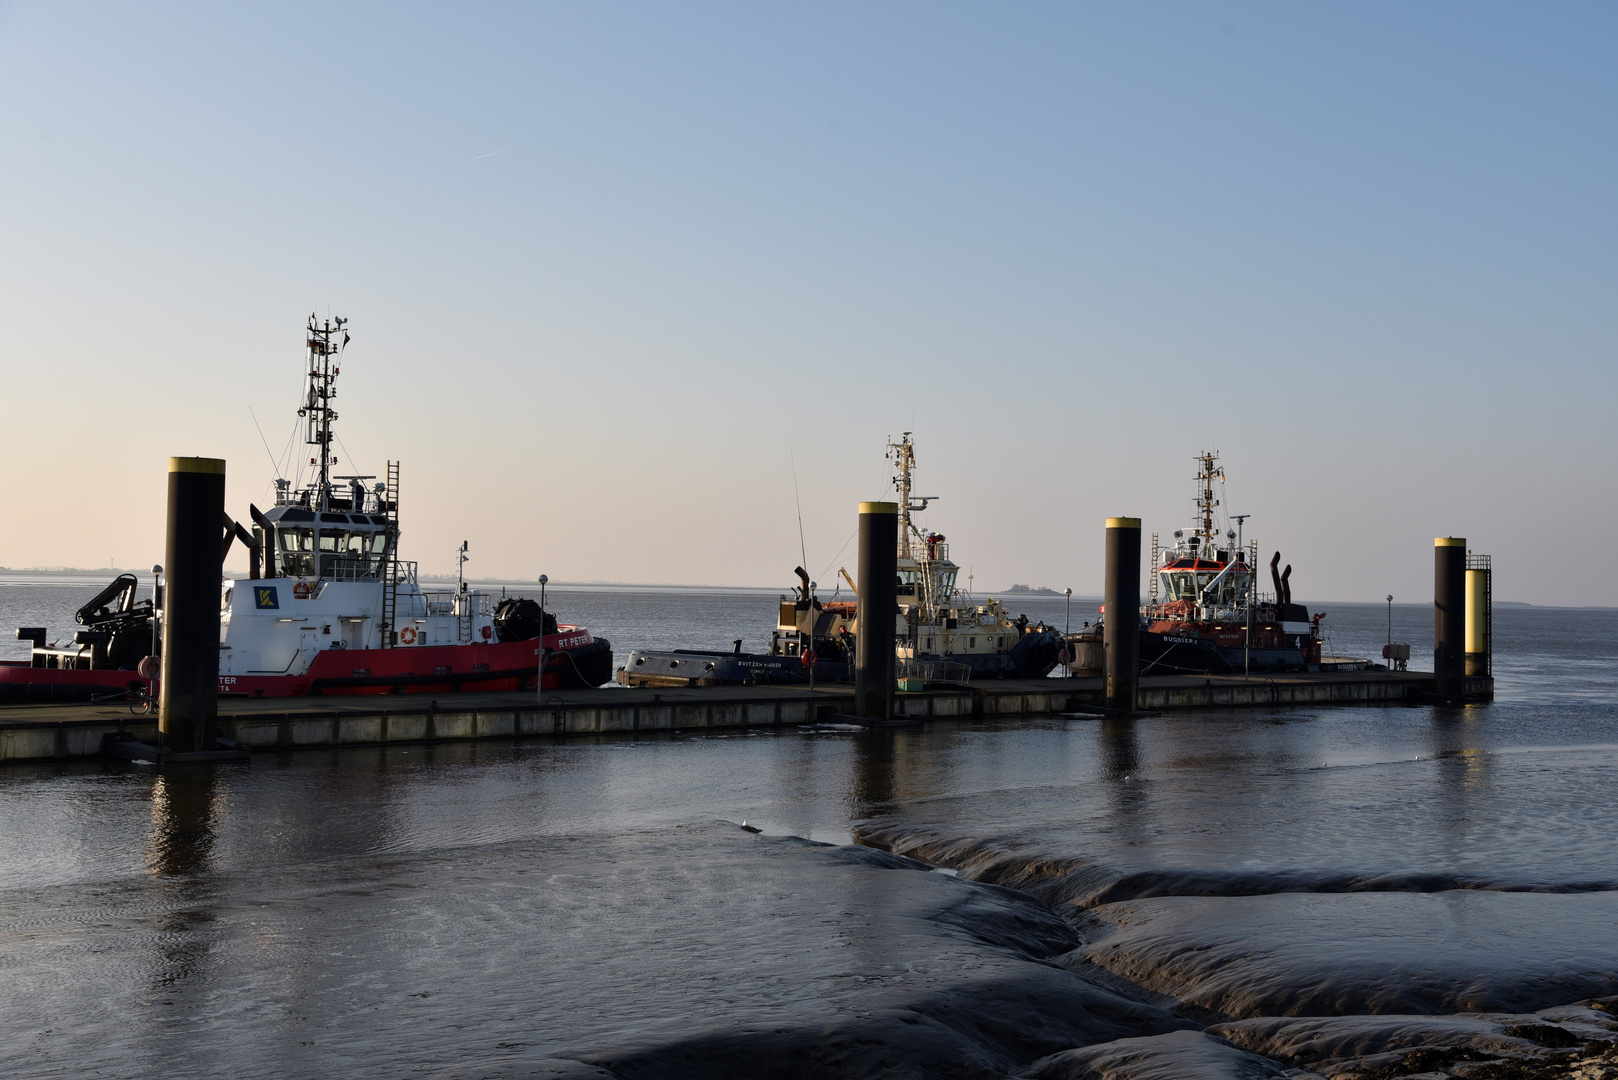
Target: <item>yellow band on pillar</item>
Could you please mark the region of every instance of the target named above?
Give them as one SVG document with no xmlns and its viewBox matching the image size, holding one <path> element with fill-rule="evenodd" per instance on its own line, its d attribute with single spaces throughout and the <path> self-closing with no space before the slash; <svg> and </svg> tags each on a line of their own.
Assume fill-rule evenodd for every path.
<svg viewBox="0 0 1618 1080">
<path fill-rule="evenodd" d="M 1465 538 L 1448 537 L 1437 537 L 1434 542 L 1436 547 L 1466 547 L 1466 542 Z"/>
<path fill-rule="evenodd" d="M 1121 529 L 1134 529 L 1139 530 L 1142 526 L 1141 519 L 1129 517 L 1114 517 L 1106 519 L 1106 527 L 1110 529 L 1118 528 Z"/>
<path fill-rule="evenodd" d="M 898 507 L 896 503 L 890 502 L 860 502 L 859 507 L 859 514 L 882 514 L 897 515 Z"/>
<path fill-rule="evenodd" d="M 201 457 L 170 457 L 168 471 L 172 473 L 199 473 L 225 475 L 226 470 L 226 460 Z"/>
</svg>

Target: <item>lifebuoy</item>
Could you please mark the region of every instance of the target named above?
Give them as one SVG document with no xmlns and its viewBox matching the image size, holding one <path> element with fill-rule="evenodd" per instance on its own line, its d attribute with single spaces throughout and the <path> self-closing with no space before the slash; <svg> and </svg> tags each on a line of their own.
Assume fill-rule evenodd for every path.
<svg viewBox="0 0 1618 1080">
<path fill-rule="evenodd" d="M 295 598 L 301 599 L 308 598 L 311 593 L 311 589 L 308 583 L 300 581 L 295 584 L 293 588 L 293 594 Z"/>
<path fill-rule="evenodd" d="M 417 631 L 412 627 L 407 627 L 400 632 L 400 639 L 405 644 L 413 644 L 417 638 Z"/>
<path fill-rule="evenodd" d="M 818 660 L 818 654 L 813 650 L 807 650 L 801 654 L 801 661 L 805 667 L 812 667 Z"/>
</svg>

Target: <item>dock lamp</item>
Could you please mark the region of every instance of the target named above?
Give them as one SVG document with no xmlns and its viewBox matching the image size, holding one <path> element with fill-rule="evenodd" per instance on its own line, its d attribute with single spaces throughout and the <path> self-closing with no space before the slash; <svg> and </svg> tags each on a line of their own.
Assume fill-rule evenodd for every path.
<svg viewBox="0 0 1618 1080">
<path fill-rule="evenodd" d="M 1060 654 L 1066 658 L 1064 665 L 1066 677 L 1072 678 L 1072 645 L 1069 639 L 1071 632 L 1071 603 L 1072 589 L 1069 587 L 1064 590 L 1066 610 L 1065 615 L 1065 624 L 1063 646 Z"/>
<path fill-rule="evenodd" d="M 814 693 L 814 670 L 818 657 L 815 645 L 815 590 L 817 586 L 816 582 L 810 581 L 809 585 L 808 610 L 805 615 L 809 633 L 809 644 L 807 654 L 802 657 L 808 669 L 808 682 L 810 694 Z"/>
<path fill-rule="evenodd" d="M 1388 606 L 1387 623 L 1387 644 L 1391 646 L 1391 605 L 1393 601 L 1393 594 L 1388 594 L 1386 598 Z"/>
<path fill-rule="evenodd" d="M 536 693 L 543 698 L 543 674 L 548 661 L 550 650 L 545 643 L 545 617 L 546 587 L 548 583 L 548 575 L 541 574 L 538 579 L 541 589 L 540 614 L 540 638 L 541 646 L 536 652 L 539 657 L 538 673 L 536 677 Z"/>
<path fill-rule="evenodd" d="M 154 579 L 153 604 L 153 617 L 151 621 L 151 646 L 150 655 L 153 659 L 152 670 L 155 676 L 158 670 L 158 661 L 160 646 L 158 614 L 163 606 L 162 586 L 161 579 L 163 572 L 162 564 L 155 564 L 152 568 Z M 153 683 L 156 678 L 147 680 Z"/>
</svg>

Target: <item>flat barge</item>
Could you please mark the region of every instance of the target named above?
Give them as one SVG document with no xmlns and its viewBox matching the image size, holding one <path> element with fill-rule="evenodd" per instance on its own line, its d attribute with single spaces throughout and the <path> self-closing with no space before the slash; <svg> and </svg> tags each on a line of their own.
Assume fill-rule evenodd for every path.
<svg viewBox="0 0 1618 1080">
<path fill-rule="evenodd" d="M 852 708 L 852 687 L 764 686 L 526 692 L 466 692 L 423 700 L 427 695 L 219 700 L 218 732 L 241 746 L 258 751 L 309 749 L 472 740 L 798 726 L 824 722 Z M 1141 711 L 1312 705 L 1393 705 L 1425 703 L 1433 691 L 1432 673 L 1384 671 L 1297 672 L 1264 676 L 1172 675 L 1142 677 L 1138 696 Z M 158 735 L 155 715 L 132 716 L 126 706 L 45 705 L 0 708 L 0 763 L 100 756 L 106 735 L 154 741 Z M 1103 712 L 1104 689 L 1100 678 L 1043 679 L 954 684 L 896 696 L 897 716 L 913 721 Z M 1487 700 L 1493 697 L 1493 678 L 1469 675 L 1465 687 L 1469 699 Z"/>
</svg>

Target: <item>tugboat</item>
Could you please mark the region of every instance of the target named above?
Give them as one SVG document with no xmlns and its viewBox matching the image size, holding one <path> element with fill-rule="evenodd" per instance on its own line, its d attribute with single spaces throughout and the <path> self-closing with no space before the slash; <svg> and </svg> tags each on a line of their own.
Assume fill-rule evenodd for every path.
<svg viewBox="0 0 1618 1080">
<path fill-rule="evenodd" d="M 974 678 L 1031 678 L 1047 676 L 1058 664 L 1063 644 L 1059 631 L 1011 614 L 997 599 L 979 603 L 957 585 L 959 566 L 951 560 L 944 535 L 923 532 L 911 519 L 937 498 L 912 495 L 915 455 L 911 433 L 904 432 L 900 442 L 887 444 L 887 455 L 894 463 L 893 485 L 899 496 L 897 568 L 899 607 L 895 624 L 895 646 L 899 677 L 931 681 L 962 681 Z M 668 653 L 632 652 L 617 680 L 629 686 L 713 685 L 740 682 L 799 682 L 808 680 L 811 666 L 816 681 L 843 681 L 850 677 L 858 601 L 818 599 L 806 570 L 796 567 L 797 584 L 791 597 L 783 595 L 767 654 L 742 654 L 739 641 L 732 653 L 678 650 Z M 857 598 L 859 589 L 845 569 L 839 571 Z"/>
<path fill-rule="evenodd" d="M 288 479 L 275 480 L 276 503 L 265 512 L 250 506 L 253 531 L 233 524 L 225 542 L 239 535 L 250 549 L 250 576 L 222 582 L 219 690 L 222 695 L 273 697 L 321 694 L 447 693 L 463 690 L 504 690 L 600 686 L 612 677 L 611 645 L 582 626 L 563 624 L 531 598 L 494 596 L 460 582 L 454 591 L 422 589 L 416 562 L 399 559 L 399 462 L 388 461 L 386 480 L 367 488 L 374 475 L 333 476 L 333 401 L 342 353 L 349 339 L 345 318 L 317 321 L 312 315 L 307 325 L 308 385 L 300 416 L 306 420 L 306 442 L 315 449 L 311 482 L 297 491 Z M 134 603 L 134 578 L 126 574 L 80 611 L 75 646 L 48 648 L 41 628 L 20 628 L 17 636 L 34 640 L 30 662 L 0 665 L 0 700 L 96 700 L 143 689 L 155 665 L 139 663 L 154 650 L 141 642 L 161 642 L 161 604 Z M 464 569 L 468 544 L 462 544 L 458 558 Z"/>
<path fill-rule="evenodd" d="M 1140 674 L 1212 674 L 1320 670 L 1322 647 L 1321 612 L 1311 616 L 1305 606 L 1292 602 L 1290 564 L 1280 571 L 1280 552 L 1276 552 L 1268 564 L 1275 594 L 1267 597 L 1256 592 L 1257 542 L 1244 545 L 1239 530 L 1247 514 L 1234 517 L 1238 528 L 1219 531 L 1215 518 L 1222 501 L 1215 496 L 1213 482 L 1225 480 L 1215 452 L 1198 455 L 1196 511 L 1191 531 L 1175 530 L 1173 545 L 1161 549 L 1154 533 L 1149 601 L 1139 612 Z M 1100 657 L 1101 624 L 1075 637 L 1075 653 Z"/>
</svg>

